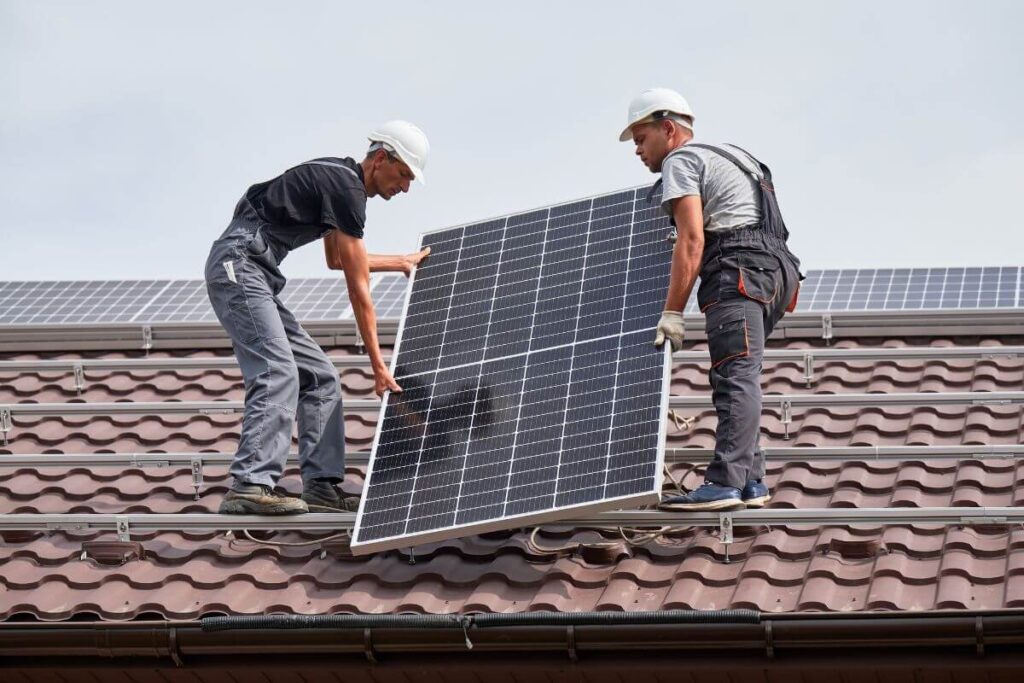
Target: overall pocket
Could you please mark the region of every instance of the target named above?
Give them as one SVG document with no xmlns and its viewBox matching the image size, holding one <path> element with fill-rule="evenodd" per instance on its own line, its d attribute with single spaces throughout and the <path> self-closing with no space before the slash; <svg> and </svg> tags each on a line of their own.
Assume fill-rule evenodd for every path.
<svg viewBox="0 0 1024 683">
<path fill-rule="evenodd" d="M 744 305 L 724 304 L 712 310 L 714 314 L 709 314 L 706 321 L 706 332 L 712 364 L 712 368 L 716 368 L 734 358 L 745 357 L 749 355 L 749 344 L 746 323 Z"/>
<path fill-rule="evenodd" d="M 765 304 L 772 303 L 778 294 L 781 282 L 781 264 L 778 259 L 770 254 L 755 252 L 738 252 L 736 256 L 738 267 L 738 278 L 737 287 L 740 294 L 749 299 Z"/>
</svg>

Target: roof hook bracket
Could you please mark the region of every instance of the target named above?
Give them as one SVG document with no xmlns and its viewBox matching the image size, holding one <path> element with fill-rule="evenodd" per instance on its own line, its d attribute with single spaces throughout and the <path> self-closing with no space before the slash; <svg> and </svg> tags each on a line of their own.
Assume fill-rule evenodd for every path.
<svg viewBox="0 0 1024 683">
<path fill-rule="evenodd" d="M 130 542 L 130 530 L 128 517 L 124 516 L 118 516 L 116 519 L 116 529 L 118 536 L 118 540 L 122 542 Z"/>
<path fill-rule="evenodd" d="M 195 457 L 190 460 L 192 478 L 192 482 L 194 489 L 194 500 L 198 501 L 200 498 L 200 489 L 203 483 L 203 464 L 201 458 Z"/>
<path fill-rule="evenodd" d="M 81 363 L 76 363 L 73 368 L 74 376 L 74 388 L 80 397 L 85 387 L 84 369 Z"/>
<path fill-rule="evenodd" d="M 146 358 L 148 357 L 150 351 L 153 347 L 153 339 L 152 328 L 148 325 L 142 327 L 142 331 L 143 343 L 141 348 L 145 351 Z"/>
<path fill-rule="evenodd" d="M 831 343 L 833 336 L 833 320 L 831 314 L 824 314 L 821 319 L 822 329 L 822 337 L 826 342 Z"/>
<path fill-rule="evenodd" d="M 6 447 L 8 444 L 8 436 L 13 427 L 11 410 L 5 406 L 4 408 L 0 408 L 0 434 L 2 434 L 3 445 Z"/>
<path fill-rule="evenodd" d="M 810 352 L 803 355 L 804 373 L 804 380 L 807 388 L 811 388 L 814 377 L 814 356 Z"/>
<path fill-rule="evenodd" d="M 723 513 L 719 515 L 719 542 L 723 544 L 724 558 L 725 563 L 730 563 L 729 548 L 734 541 L 733 528 L 733 519 L 731 514 L 727 513 Z"/>
<path fill-rule="evenodd" d="M 784 437 L 786 440 L 790 439 L 790 425 L 793 421 L 792 414 L 792 402 L 789 400 L 783 400 L 781 404 L 781 422 L 784 427 Z"/>
</svg>

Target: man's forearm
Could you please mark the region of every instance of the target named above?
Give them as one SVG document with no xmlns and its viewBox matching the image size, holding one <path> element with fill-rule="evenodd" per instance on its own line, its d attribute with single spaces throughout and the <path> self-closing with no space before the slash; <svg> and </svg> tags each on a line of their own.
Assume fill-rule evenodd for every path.
<svg viewBox="0 0 1024 683">
<path fill-rule="evenodd" d="M 396 255 L 388 255 L 368 254 L 368 263 L 370 272 L 392 272 L 404 270 L 405 261 L 405 257 Z"/>
<path fill-rule="evenodd" d="M 664 310 L 683 311 L 692 291 L 694 284 L 699 273 L 704 246 L 703 235 L 699 234 L 691 236 L 679 235 L 674 246 L 669 287 Z"/>
<path fill-rule="evenodd" d="M 349 287 L 349 294 L 353 309 L 353 313 L 362 339 L 373 368 L 386 367 L 379 346 L 375 311 L 368 287 Z"/>
</svg>

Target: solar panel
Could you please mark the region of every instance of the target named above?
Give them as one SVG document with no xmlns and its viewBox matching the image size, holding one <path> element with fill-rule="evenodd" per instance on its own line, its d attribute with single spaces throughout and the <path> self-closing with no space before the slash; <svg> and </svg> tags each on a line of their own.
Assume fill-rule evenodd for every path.
<svg viewBox="0 0 1024 683">
<path fill-rule="evenodd" d="M 891 311 L 955 310 L 1018 308 L 1024 305 L 1024 286 L 1020 267 L 986 267 L 966 268 L 953 268 L 811 270 L 802 286 L 797 312 Z M 686 309 L 688 313 L 698 313 L 695 297 L 691 297 Z"/>
<path fill-rule="evenodd" d="M 653 330 L 663 309 L 671 257 L 665 219 L 647 204 L 643 194 L 631 190 L 425 235 L 420 245 L 432 247 L 432 256 L 416 272 L 396 347 L 394 373 L 404 392 L 387 396 L 379 424 L 353 540 L 356 552 L 368 552 L 571 515 L 583 509 L 619 508 L 656 500 L 660 491 L 670 352 L 653 346 Z"/>
<path fill-rule="evenodd" d="M 67 281 L 13 282 L 5 283 L 0 293 L 0 325 L 40 325 L 103 322 L 128 322 L 166 285 L 168 281 L 130 281 L 91 281 L 83 282 Z"/>
</svg>

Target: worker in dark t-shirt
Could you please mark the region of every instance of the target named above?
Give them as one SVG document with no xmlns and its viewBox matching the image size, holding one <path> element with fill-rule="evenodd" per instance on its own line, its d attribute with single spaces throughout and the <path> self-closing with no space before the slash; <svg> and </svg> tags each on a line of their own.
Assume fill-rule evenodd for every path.
<svg viewBox="0 0 1024 683">
<path fill-rule="evenodd" d="M 278 297 L 286 281 L 278 267 L 290 251 L 322 238 L 329 269 L 344 271 L 353 313 L 372 364 L 377 395 L 401 391 L 383 360 L 378 343 L 375 312 L 370 293 L 369 272 L 389 270 L 409 272 L 429 253 L 429 249 L 406 256 L 376 256 L 367 254 L 363 240 L 366 198 L 379 196 L 386 200 L 408 191 L 412 180 L 422 180 L 430 144 L 421 130 L 406 121 L 390 121 L 369 135 L 370 147 L 361 163 L 349 158 L 324 157 L 300 164 L 271 180 L 251 186 L 237 204 L 231 224 L 213 245 L 204 271 L 207 289 L 214 311 L 230 337 L 245 381 L 245 407 L 238 449 L 229 471 L 234 481 L 219 509 L 224 514 L 294 514 L 309 510 L 356 510 L 358 498 L 345 496 L 338 486 L 344 476 L 344 425 L 339 378 L 332 363 Z M 279 494 L 274 488 L 283 473 L 296 420 L 303 491 L 300 499 Z"/>
</svg>

